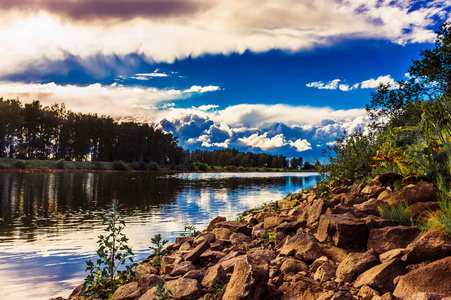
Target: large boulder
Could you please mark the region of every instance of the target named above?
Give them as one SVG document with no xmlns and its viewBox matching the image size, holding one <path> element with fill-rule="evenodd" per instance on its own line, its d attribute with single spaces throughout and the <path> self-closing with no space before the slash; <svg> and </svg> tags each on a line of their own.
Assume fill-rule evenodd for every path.
<svg viewBox="0 0 451 300">
<path fill-rule="evenodd" d="M 138 282 L 133 282 L 128 284 L 120 286 L 115 292 L 113 295 L 112 300 L 136 300 L 140 298 L 142 294 L 140 288 L 139 290 L 139 286 Z"/>
<path fill-rule="evenodd" d="M 279 255 L 284 256 L 293 256 L 298 259 L 304 261 L 312 261 L 322 256 L 321 250 L 314 235 L 303 231 L 299 231 L 298 233 L 286 241 L 282 247 Z"/>
<path fill-rule="evenodd" d="M 451 241 L 447 239 L 443 236 L 442 230 L 438 227 L 434 227 L 427 231 L 428 232 L 423 232 L 416 240 L 407 246 L 408 252 L 403 259 L 410 263 L 417 263 L 425 261 L 434 261 L 451 255 Z"/>
<path fill-rule="evenodd" d="M 366 271 L 360 275 L 358 277 L 354 283 L 354 288 L 359 288 L 365 285 L 367 285 L 375 289 L 383 294 L 388 292 L 392 292 L 395 287 L 393 282 L 396 277 L 403 275 L 407 272 L 405 268 L 404 263 L 399 259 L 394 259 L 386 263 L 380 264 Z"/>
<path fill-rule="evenodd" d="M 365 222 L 358 219 L 351 214 L 347 213 L 343 215 L 339 214 L 326 214 L 321 216 L 319 223 L 317 234 L 318 241 L 323 242 L 332 241 L 335 246 L 347 249 L 366 249 L 366 243 L 367 231 Z"/>
<path fill-rule="evenodd" d="M 395 205 L 402 201 L 409 206 L 415 203 L 420 202 L 430 202 L 437 201 L 437 194 L 439 190 L 432 183 L 428 182 L 420 182 L 422 183 L 408 185 L 408 186 L 398 193 L 394 193 L 392 198 L 390 198 L 387 202 L 392 205 Z"/>
<path fill-rule="evenodd" d="M 401 248 L 405 248 L 422 232 L 419 228 L 412 227 L 400 225 L 393 227 L 387 227 L 376 229 L 371 230 L 368 239 L 367 245 L 367 249 L 373 249 L 379 255 L 390 250 Z"/>
<path fill-rule="evenodd" d="M 357 278 L 361 274 L 371 268 L 379 264 L 379 262 L 375 253 L 372 249 L 371 249 L 364 253 L 357 252 L 351 253 L 339 264 L 336 272 L 336 276 L 338 280 L 346 282 L 350 282 Z"/>
<path fill-rule="evenodd" d="M 314 201 L 311 206 L 308 210 L 307 226 L 311 227 L 315 225 L 318 221 L 319 220 L 321 215 L 325 213 L 330 206 L 330 203 L 322 199 L 317 199 L 319 200 Z"/>
<path fill-rule="evenodd" d="M 203 253 L 208 249 L 210 245 L 208 241 L 205 241 L 203 242 L 197 246 L 184 256 L 184 260 L 193 262 L 193 263 L 199 259 L 202 253 Z"/>
<path fill-rule="evenodd" d="M 418 293 L 428 293 L 451 294 L 451 256 L 447 257 L 412 271 L 401 277 L 394 292 L 395 296 L 402 300 L 412 299 L 413 296 Z"/>
<path fill-rule="evenodd" d="M 168 281 L 166 284 L 167 289 L 174 292 L 177 300 L 196 300 L 200 298 L 201 292 L 201 287 L 198 281 L 194 279 L 180 278 L 176 280 Z"/>
<path fill-rule="evenodd" d="M 181 262 L 175 266 L 170 275 L 172 276 L 176 276 L 183 275 L 190 271 L 194 270 L 195 268 L 194 264 L 190 261 L 183 261 L 185 262 Z"/>
<path fill-rule="evenodd" d="M 228 280 L 227 275 L 220 263 L 207 269 L 205 275 L 202 280 L 201 284 L 206 290 L 211 291 L 217 286 L 220 285 L 224 285 Z"/>
<path fill-rule="evenodd" d="M 280 268 L 280 272 L 283 274 L 288 274 L 290 273 L 295 274 L 299 272 L 303 271 L 307 272 L 309 269 L 308 265 L 304 262 L 296 259 L 291 258 L 287 258 L 282 264 Z"/>
<path fill-rule="evenodd" d="M 269 264 L 265 261 L 256 256 L 250 255 L 244 255 L 246 256 L 239 257 L 236 262 L 233 273 L 227 286 L 222 299 L 225 300 L 255 299 L 256 300 L 260 298 L 264 291 L 265 291 L 269 275 Z"/>
<path fill-rule="evenodd" d="M 214 223 L 214 228 L 226 228 L 236 233 L 241 233 L 247 235 L 247 236 L 251 236 L 252 228 L 247 226 L 248 225 L 235 221 L 222 221 L 224 222 L 219 222 L 215 224 Z"/>
</svg>

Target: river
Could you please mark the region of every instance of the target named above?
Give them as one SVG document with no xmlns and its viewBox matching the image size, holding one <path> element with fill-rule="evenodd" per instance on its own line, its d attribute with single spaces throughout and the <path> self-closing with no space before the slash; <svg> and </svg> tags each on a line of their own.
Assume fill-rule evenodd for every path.
<svg viewBox="0 0 451 300">
<path fill-rule="evenodd" d="M 125 233 L 135 254 L 135 261 L 144 260 L 150 253 L 150 239 L 158 233 L 172 241 L 184 231 L 185 226 L 192 225 L 199 230 L 205 229 L 211 219 L 219 215 L 234 221 L 238 213 L 274 200 L 282 199 L 289 193 L 293 193 L 316 184 L 318 177 L 316 173 L 287 172 L 283 173 L 179 173 L 175 174 L 155 173 L 0 173 L 0 283 L 0 300 L 43 299 L 59 296 L 67 297 L 75 286 L 83 282 L 85 275 L 85 261 L 96 257 L 97 237 L 105 232 L 102 224 L 105 205 L 116 199 L 123 205 L 121 209 L 126 225 Z"/>
</svg>

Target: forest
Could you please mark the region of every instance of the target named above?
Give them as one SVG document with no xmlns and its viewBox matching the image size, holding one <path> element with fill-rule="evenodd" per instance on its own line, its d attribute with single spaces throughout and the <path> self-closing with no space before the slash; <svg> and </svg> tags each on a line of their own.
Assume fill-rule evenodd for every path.
<svg viewBox="0 0 451 300">
<path fill-rule="evenodd" d="M 64 104 L 54 104 L 50 106 L 42 106 L 38 100 L 24 104 L 18 99 L 6 99 L 0 98 L 0 158 L 11 158 L 24 160 L 31 159 L 50 160 L 107 162 L 120 161 L 128 163 L 137 162 L 145 162 L 141 166 L 151 163 L 158 168 L 184 169 L 193 170 L 197 168 L 202 171 L 207 170 L 207 166 L 259 168 L 257 167 L 284 169 L 313 169 L 314 165 L 303 161 L 302 157 L 289 159 L 281 155 L 277 156 L 264 153 L 241 152 L 235 149 L 218 149 L 210 151 L 196 150 L 192 152 L 180 146 L 176 137 L 146 123 L 142 124 L 134 122 L 118 122 L 109 116 L 93 114 L 76 113 L 66 109 Z"/>
</svg>

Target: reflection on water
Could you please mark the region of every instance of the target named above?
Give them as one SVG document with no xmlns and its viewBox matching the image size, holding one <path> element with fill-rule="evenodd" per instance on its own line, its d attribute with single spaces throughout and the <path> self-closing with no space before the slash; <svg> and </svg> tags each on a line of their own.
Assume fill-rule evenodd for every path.
<svg viewBox="0 0 451 300">
<path fill-rule="evenodd" d="M 149 255 L 150 238 L 160 232 L 163 237 L 173 239 L 180 235 L 186 225 L 193 225 L 203 230 L 212 218 L 221 215 L 232 221 L 238 213 L 269 201 L 281 199 L 287 194 L 316 184 L 318 178 L 315 173 L 191 173 L 169 174 L 123 173 L 0 173 L 0 280 L 3 286 L 0 290 L 0 299 L 44 299 L 58 295 L 67 296 L 74 287 L 83 281 L 86 260 L 95 257 L 97 236 L 103 233 L 102 221 L 105 205 L 115 198 L 124 205 L 121 210 L 127 225 L 125 232 L 139 262 Z"/>
</svg>

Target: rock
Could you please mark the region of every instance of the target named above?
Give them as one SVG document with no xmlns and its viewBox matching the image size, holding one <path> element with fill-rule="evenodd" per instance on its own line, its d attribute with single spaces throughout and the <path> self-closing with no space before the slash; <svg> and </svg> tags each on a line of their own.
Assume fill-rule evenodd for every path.
<svg viewBox="0 0 451 300">
<path fill-rule="evenodd" d="M 187 254 L 184 256 L 184 260 L 187 261 L 195 262 L 196 261 L 199 259 L 200 255 L 208 249 L 210 245 L 208 242 L 209 241 L 205 241 L 203 242 L 197 246 Z"/>
<path fill-rule="evenodd" d="M 358 209 L 354 206 L 350 204 L 338 204 L 333 208 L 327 211 L 328 213 L 333 214 L 344 214 L 349 213 L 355 217 L 358 218 L 363 218 L 367 216 L 368 215 L 364 212 Z"/>
<path fill-rule="evenodd" d="M 369 286 L 368 285 L 364 285 L 359 291 L 357 295 L 359 296 L 359 299 L 366 300 L 370 300 L 375 296 L 380 296 L 380 293 Z"/>
<path fill-rule="evenodd" d="M 338 292 L 334 294 L 334 296 L 330 299 L 333 300 L 352 300 L 354 299 L 351 293 L 346 291 L 338 291 Z"/>
<path fill-rule="evenodd" d="M 215 234 L 211 232 L 206 232 L 208 233 L 202 233 L 196 237 L 192 244 L 194 247 L 205 241 L 207 241 L 210 243 L 214 242 L 216 238 Z"/>
<path fill-rule="evenodd" d="M 215 263 L 219 260 L 227 255 L 225 252 L 220 251 L 216 251 L 206 250 L 205 252 L 201 254 L 200 259 L 201 264 L 204 263 L 204 264 L 211 263 Z"/>
<path fill-rule="evenodd" d="M 193 237 L 177 237 L 174 244 L 173 245 L 174 248 L 177 249 L 183 244 L 186 242 L 188 242 L 191 246 L 195 238 Z"/>
<path fill-rule="evenodd" d="M 366 196 L 368 198 L 377 198 L 381 192 L 385 191 L 387 189 L 383 186 L 379 184 L 381 183 L 374 184 L 374 178 L 373 181 L 369 184 L 365 186 L 361 192 L 361 194 Z"/>
<path fill-rule="evenodd" d="M 333 245 L 327 244 L 319 244 L 321 250 L 323 254 L 330 258 L 333 261 L 337 263 L 341 263 L 347 257 L 349 253 L 353 252 L 352 250 L 339 248 Z"/>
<path fill-rule="evenodd" d="M 438 202 L 434 201 L 432 202 L 418 202 L 413 204 L 409 206 L 409 212 L 411 213 L 412 219 L 421 223 L 425 221 L 426 221 L 430 214 L 440 209 L 440 206 Z"/>
<path fill-rule="evenodd" d="M 222 299 L 225 300 L 254 299 L 259 299 L 265 290 L 267 286 L 269 266 L 267 262 L 251 255 L 246 255 L 237 259 L 235 267 Z"/>
<path fill-rule="evenodd" d="M 142 276 L 138 278 L 139 289 L 141 290 L 142 294 L 144 294 L 158 283 L 159 282 L 164 280 L 160 277 L 156 275 L 152 274 L 147 274 Z"/>
<path fill-rule="evenodd" d="M 212 231 L 215 227 L 215 226 L 217 223 L 226 221 L 226 218 L 221 216 L 217 216 L 217 217 L 210 221 L 210 222 L 206 230 L 207 231 Z"/>
<path fill-rule="evenodd" d="M 213 234 L 215 235 L 216 239 L 228 239 L 233 233 L 234 232 L 226 228 L 214 228 L 212 231 Z"/>
<path fill-rule="evenodd" d="M 395 258 L 400 258 L 408 252 L 408 250 L 403 248 L 401 249 L 394 249 L 386 252 L 378 256 L 381 263 L 384 263 L 389 261 Z"/>
<path fill-rule="evenodd" d="M 291 258 L 287 258 L 282 264 L 280 268 L 280 272 L 283 274 L 287 274 L 290 273 L 294 274 L 302 271 L 306 271 L 306 273 L 309 269 L 309 267 L 305 262 L 295 259 Z"/>
<path fill-rule="evenodd" d="M 176 293 L 177 300 L 196 300 L 200 298 L 201 292 L 201 287 L 198 281 L 194 279 L 180 278 L 179 279 L 167 282 L 166 284 L 166 288 Z"/>
<path fill-rule="evenodd" d="M 309 267 L 309 270 L 313 275 L 319 267 L 325 263 L 326 263 L 330 260 L 326 257 L 328 256 L 322 256 L 314 261 Z"/>
<path fill-rule="evenodd" d="M 370 215 L 362 219 L 364 220 L 368 232 L 372 231 L 370 230 L 391 226 L 396 226 L 399 224 L 391 220 L 379 216 L 371 215 Z"/>
<path fill-rule="evenodd" d="M 401 225 L 393 227 L 387 227 L 376 229 L 371 230 L 368 238 L 367 249 L 373 249 L 378 255 L 386 252 L 390 250 L 401 248 L 405 248 L 422 232 L 418 228 Z"/>
<path fill-rule="evenodd" d="M 366 240 L 367 230 L 364 222 L 347 213 L 343 215 L 335 214 L 328 214 L 322 215 L 320 219 L 317 233 L 317 237 L 320 242 L 325 242 L 330 240 L 338 247 L 349 249 L 366 249 Z"/>
<path fill-rule="evenodd" d="M 150 264 L 139 264 L 136 268 L 135 270 L 137 278 L 138 277 L 140 277 L 146 274 L 158 274 L 158 270 Z"/>
<path fill-rule="evenodd" d="M 322 199 L 321 199 L 314 201 L 311 206 L 308 210 L 307 212 L 308 216 L 307 222 L 307 226 L 312 226 L 317 223 L 321 216 L 321 215 L 325 213 L 330 206 L 330 203 Z"/>
<path fill-rule="evenodd" d="M 180 246 L 180 247 L 178 251 L 188 251 L 192 248 L 191 247 L 190 243 L 186 242 L 184 243 Z"/>
<path fill-rule="evenodd" d="M 297 220 L 293 217 L 289 216 L 283 216 L 277 215 L 275 216 L 269 216 L 264 219 L 264 229 L 268 229 L 273 228 L 285 222 L 289 222 Z"/>
<path fill-rule="evenodd" d="M 348 254 L 345 260 L 344 260 L 339 264 L 337 269 L 336 274 L 337 279 L 343 281 L 350 282 L 356 279 L 359 275 L 373 267 L 379 264 L 379 262 L 374 251 L 371 249 L 364 253 L 357 252 Z"/>
<path fill-rule="evenodd" d="M 284 256 L 293 256 L 298 259 L 304 261 L 312 261 L 322 256 L 321 250 L 319 246 L 315 237 L 311 234 L 307 233 L 303 231 L 299 231 L 298 233 L 286 241 L 280 251 L 279 255 Z"/>
<path fill-rule="evenodd" d="M 442 230 L 438 227 L 434 227 L 427 231 L 428 232 L 423 232 L 416 240 L 407 246 L 408 252 L 403 259 L 410 264 L 415 263 L 426 261 L 434 261 L 451 255 L 451 241 L 446 239 L 443 235 Z"/>
<path fill-rule="evenodd" d="M 390 197 L 392 193 L 391 191 L 386 189 L 387 190 L 385 190 L 379 194 L 379 195 L 376 199 L 378 200 L 382 200 L 386 199 Z"/>
<path fill-rule="evenodd" d="M 316 280 L 322 282 L 328 281 L 333 279 L 336 277 L 336 273 L 337 267 L 330 261 L 325 262 L 325 263 L 318 267 L 314 275 L 314 280 Z"/>
<path fill-rule="evenodd" d="M 276 252 L 272 250 L 253 248 L 255 249 L 251 249 L 248 253 L 254 255 L 252 256 L 257 256 L 261 259 L 264 260 L 269 263 L 276 257 Z"/>
<path fill-rule="evenodd" d="M 379 206 L 384 205 L 385 202 L 384 201 L 373 198 L 369 199 L 369 200 L 359 204 L 355 204 L 354 207 L 359 210 L 367 214 L 370 214 L 375 216 L 379 216 L 378 209 Z M 385 192 L 386 191 L 382 192 L 385 193 Z"/>
<path fill-rule="evenodd" d="M 432 293 L 418 293 L 411 297 L 412 300 L 440 300 L 446 298 L 447 296 L 451 296 L 451 295 L 440 294 Z"/>
<path fill-rule="evenodd" d="M 165 274 L 170 274 L 172 271 L 174 267 L 173 262 L 174 264 L 175 259 L 174 257 L 168 256 L 162 256 L 161 259 L 161 265 L 160 265 L 162 273 Z"/>
<path fill-rule="evenodd" d="M 412 271 L 401 277 L 393 294 L 401 300 L 411 299 L 416 293 L 424 292 L 422 293 L 428 293 L 451 294 L 451 256 L 447 257 L 431 263 L 425 266 Z"/>
<path fill-rule="evenodd" d="M 324 291 L 320 284 L 314 280 L 302 275 L 298 275 L 293 278 L 292 282 L 285 282 L 278 288 L 285 293 L 284 294 L 281 299 L 283 300 L 288 299 L 293 300 L 297 299 L 308 300 L 316 300 Z"/>
<path fill-rule="evenodd" d="M 241 233 L 233 233 L 229 238 L 232 244 L 232 245 L 243 246 L 244 249 L 244 245 L 249 244 L 253 241 L 252 240 L 251 237 L 248 236 Z"/>
<path fill-rule="evenodd" d="M 118 288 L 113 295 L 112 300 L 135 300 L 140 298 L 142 294 L 140 289 L 139 286 L 138 282 L 131 282 L 131 283 L 123 285 Z"/>
<path fill-rule="evenodd" d="M 280 232 L 286 235 L 293 234 L 295 234 L 298 230 L 300 228 L 303 226 L 303 223 L 298 221 L 294 221 L 292 222 L 286 222 L 281 224 L 277 226 L 274 230 L 276 233 Z"/>
<path fill-rule="evenodd" d="M 202 269 L 198 269 L 187 272 L 184 276 L 183 274 L 182 278 L 192 279 L 196 279 L 199 282 L 201 282 L 204 276 L 205 276 L 206 270 Z"/>
<path fill-rule="evenodd" d="M 247 226 L 248 225 L 244 224 L 234 221 L 222 221 L 224 222 L 219 222 L 214 225 L 215 228 L 226 228 L 236 233 L 241 233 L 248 236 L 251 236 L 252 228 Z"/>
<path fill-rule="evenodd" d="M 185 262 L 180 262 L 180 263 L 176 265 L 172 272 L 169 274 L 172 276 L 178 276 L 183 275 L 190 271 L 194 270 L 196 268 L 192 262 L 190 261 L 183 261 Z"/>
<path fill-rule="evenodd" d="M 415 203 L 420 202 L 429 202 L 437 200 L 437 194 L 439 190 L 432 183 L 428 182 L 422 182 L 415 185 L 410 185 L 404 188 L 399 195 L 399 198 L 405 202 L 409 206 Z"/>
<path fill-rule="evenodd" d="M 382 264 L 376 266 L 370 269 L 359 275 L 354 283 L 354 287 L 359 288 L 365 285 L 368 285 L 373 288 L 382 293 L 391 292 L 393 291 L 395 287 L 393 281 L 397 276 L 404 275 L 406 272 L 405 267 L 403 263 L 400 259 L 393 259 L 392 261 Z"/>
<path fill-rule="evenodd" d="M 206 273 L 201 282 L 202 287 L 203 287 L 208 291 L 213 291 L 216 286 L 219 285 L 224 285 L 228 280 L 227 275 L 223 268 L 222 268 L 221 264 L 217 264 L 207 269 Z"/>
</svg>

